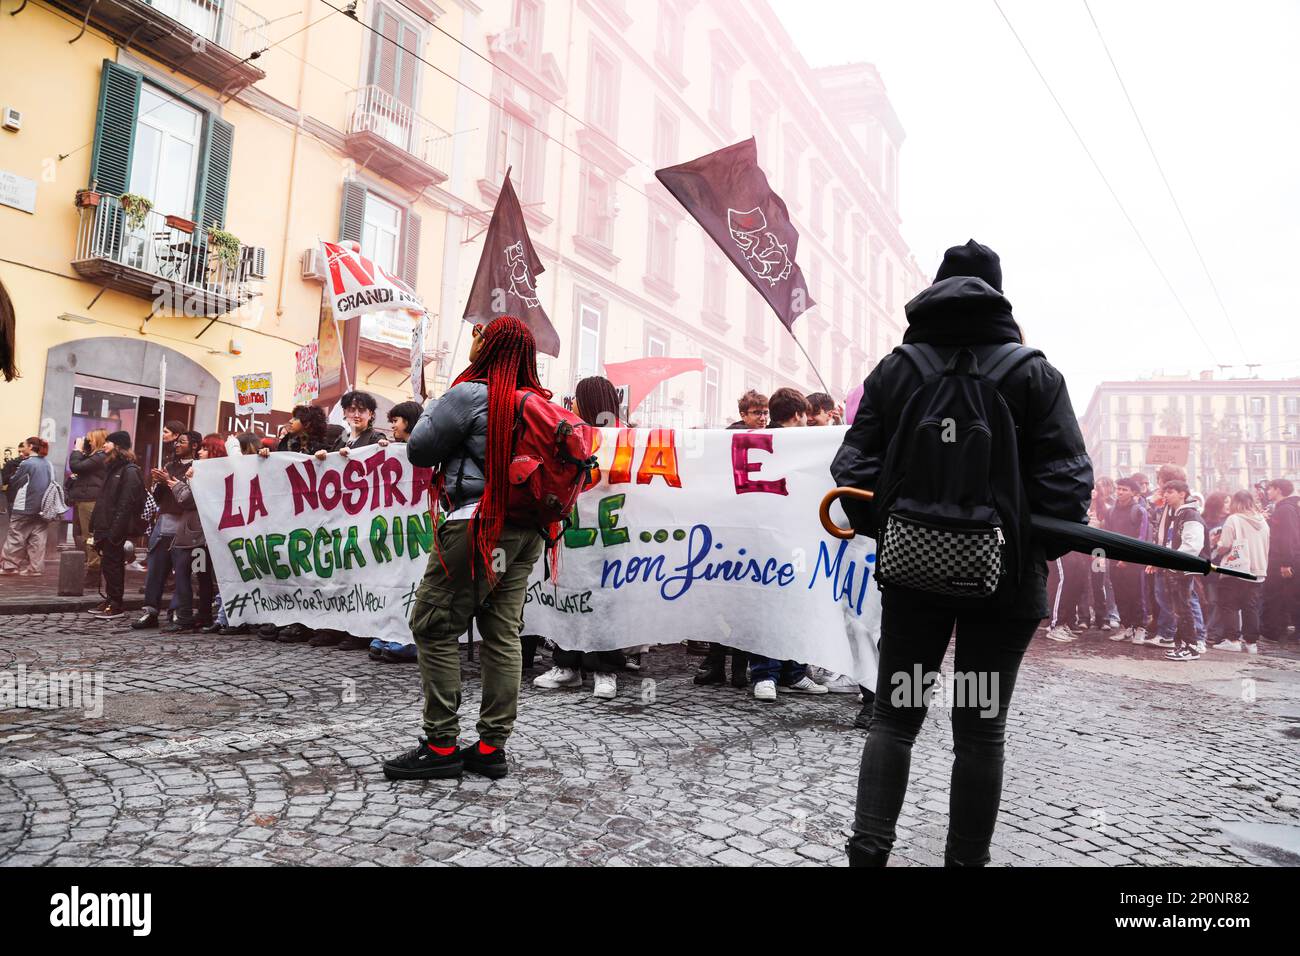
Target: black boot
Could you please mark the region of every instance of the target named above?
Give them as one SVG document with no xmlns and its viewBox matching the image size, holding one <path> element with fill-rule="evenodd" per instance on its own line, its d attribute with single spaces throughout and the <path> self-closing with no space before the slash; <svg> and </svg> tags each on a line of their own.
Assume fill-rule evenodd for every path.
<svg viewBox="0 0 1300 956">
<path fill-rule="evenodd" d="M 710 650 L 698 668 L 694 678 L 694 683 L 698 685 L 707 685 L 722 684 L 726 683 L 725 664 L 725 649 L 716 644 L 710 646 Z"/>
<path fill-rule="evenodd" d="M 749 687 L 748 668 L 749 655 L 744 651 L 732 650 L 730 659 L 731 663 L 730 683 L 733 688 L 745 688 Z"/>
<path fill-rule="evenodd" d="M 886 867 L 890 853 L 888 850 L 881 850 L 867 847 L 860 842 L 860 838 L 855 837 L 846 842 L 846 852 L 848 856 L 850 867 Z"/>
<path fill-rule="evenodd" d="M 531 670 L 534 666 L 536 652 L 538 647 L 542 641 L 542 637 L 535 635 L 521 635 L 522 665 L 522 670 Z"/>
<path fill-rule="evenodd" d="M 863 730 L 870 730 L 874 708 L 874 703 L 875 697 L 873 693 L 865 688 L 860 688 L 863 696 L 863 705 L 853 724 L 855 728 Z"/>
</svg>

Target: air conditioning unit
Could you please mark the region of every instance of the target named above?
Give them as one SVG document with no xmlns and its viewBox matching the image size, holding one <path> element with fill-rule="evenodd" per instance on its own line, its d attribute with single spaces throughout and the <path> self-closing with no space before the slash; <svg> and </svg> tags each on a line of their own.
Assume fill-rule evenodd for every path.
<svg viewBox="0 0 1300 956">
<path fill-rule="evenodd" d="M 326 264 L 323 259 L 319 246 L 314 246 L 304 251 L 302 258 L 301 275 L 304 280 L 324 282 L 326 277 Z"/>
<path fill-rule="evenodd" d="M 265 247 L 252 247 L 250 254 L 250 266 L 248 274 L 249 278 L 262 279 L 267 279 L 267 253 Z"/>
<path fill-rule="evenodd" d="M 3 117 L 0 123 L 5 129 L 16 131 L 21 130 L 23 118 L 22 112 L 17 109 L 10 106 L 5 106 L 3 112 Z"/>
</svg>

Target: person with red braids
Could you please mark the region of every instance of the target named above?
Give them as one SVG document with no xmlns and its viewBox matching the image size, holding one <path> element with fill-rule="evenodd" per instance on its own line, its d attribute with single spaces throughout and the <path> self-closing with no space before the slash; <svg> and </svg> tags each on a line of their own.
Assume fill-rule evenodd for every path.
<svg viewBox="0 0 1300 956">
<path fill-rule="evenodd" d="M 514 526 L 505 521 L 515 419 L 522 391 L 549 401 L 552 393 L 541 385 L 537 375 L 535 338 L 522 320 L 503 315 L 486 326 L 474 326 L 469 365 L 440 399 L 429 401 L 411 434 L 407 450 L 412 465 L 436 468 L 434 490 L 447 515 L 436 534 L 436 545 L 410 611 L 410 626 L 416 645 L 424 698 L 423 735 L 415 748 L 384 763 L 384 775 L 393 780 L 459 777 L 465 771 L 496 779 L 508 775 L 505 746 L 515 723 L 521 675 L 522 608 L 530 573 L 543 551 L 544 540 L 535 529 Z M 459 640 L 473 618 L 481 636 L 482 689 L 477 743 L 458 749 L 461 686 Z"/>
</svg>

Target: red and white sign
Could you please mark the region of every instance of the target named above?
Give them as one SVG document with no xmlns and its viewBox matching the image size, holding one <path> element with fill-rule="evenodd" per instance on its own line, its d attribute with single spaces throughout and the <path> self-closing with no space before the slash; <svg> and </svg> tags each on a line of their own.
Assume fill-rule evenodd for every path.
<svg viewBox="0 0 1300 956">
<path fill-rule="evenodd" d="M 343 321 L 368 313 L 400 309 L 424 312 L 424 307 L 419 297 L 399 280 L 355 250 L 338 243 L 322 241 L 321 245 L 327 268 L 325 292 L 329 298 L 336 320 Z"/>
<path fill-rule="evenodd" d="M 236 414 L 243 416 L 247 415 L 266 414 L 271 411 L 272 395 L 272 376 L 270 372 L 233 376 Z"/>
</svg>

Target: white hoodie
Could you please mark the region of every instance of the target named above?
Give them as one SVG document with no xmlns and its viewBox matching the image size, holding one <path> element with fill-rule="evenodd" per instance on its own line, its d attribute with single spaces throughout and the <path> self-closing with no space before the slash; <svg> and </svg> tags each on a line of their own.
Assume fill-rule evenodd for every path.
<svg viewBox="0 0 1300 956">
<path fill-rule="evenodd" d="M 1261 580 L 1267 573 L 1270 530 L 1265 515 L 1243 512 L 1229 514 L 1223 525 L 1216 554 L 1223 555 L 1218 564 L 1226 568 L 1250 573 Z"/>
</svg>

